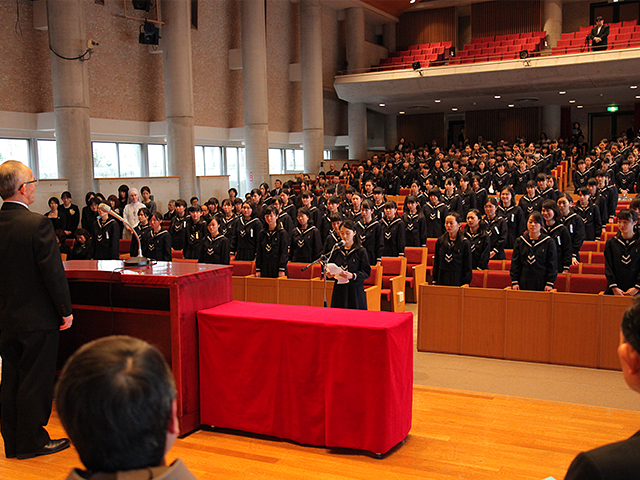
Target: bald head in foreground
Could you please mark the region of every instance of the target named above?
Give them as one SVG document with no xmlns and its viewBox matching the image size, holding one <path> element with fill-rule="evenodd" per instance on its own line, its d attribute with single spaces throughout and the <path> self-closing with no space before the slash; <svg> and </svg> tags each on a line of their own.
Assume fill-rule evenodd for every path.
<svg viewBox="0 0 640 480">
<path fill-rule="evenodd" d="M 126 336 L 112 336 L 93 341 L 79 348 L 66 363 L 57 386 L 56 403 L 61 422 L 77 450 L 86 471 L 74 469 L 66 479 L 73 480 L 97 478 L 158 479 L 167 480 L 196 478 L 179 459 L 167 466 L 165 462 L 165 455 L 172 447 L 179 433 L 175 382 L 167 364 L 158 350 L 142 340 Z"/>
</svg>

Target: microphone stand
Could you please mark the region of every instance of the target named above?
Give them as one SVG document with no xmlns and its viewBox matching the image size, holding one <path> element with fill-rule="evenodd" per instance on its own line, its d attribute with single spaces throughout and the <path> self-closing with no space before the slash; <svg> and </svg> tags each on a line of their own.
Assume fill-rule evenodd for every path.
<svg viewBox="0 0 640 480">
<path fill-rule="evenodd" d="M 150 261 L 148 258 L 142 256 L 141 243 L 140 238 L 138 234 L 135 230 L 124 218 L 112 211 L 111 207 L 105 204 L 101 203 L 98 208 L 107 212 L 108 214 L 121 221 L 130 229 L 131 229 L 136 238 L 138 242 L 138 256 L 134 257 L 124 260 L 124 267 L 140 266 L 144 266 L 149 265 Z"/>
<path fill-rule="evenodd" d="M 341 242 L 337 242 L 332 248 L 328 255 L 326 254 L 321 255 L 320 257 L 311 263 L 302 268 L 301 271 L 304 271 L 316 264 L 320 264 L 322 268 L 323 286 L 323 304 L 324 308 L 328 308 L 327 299 L 327 280 L 326 269 L 328 262 L 336 248 Z"/>
</svg>

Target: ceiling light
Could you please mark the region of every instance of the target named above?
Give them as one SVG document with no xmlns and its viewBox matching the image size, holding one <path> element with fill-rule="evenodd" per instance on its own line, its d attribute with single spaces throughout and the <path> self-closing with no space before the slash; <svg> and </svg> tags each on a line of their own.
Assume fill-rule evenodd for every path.
<svg viewBox="0 0 640 480">
<path fill-rule="evenodd" d="M 410 0 L 411 5 L 412 4 L 415 3 L 416 0 Z"/>
<path fill-rule="evenodd" d="M 452 111 L 458 111 L 458 108 L 454 107 L 453 106 Z"/>
<path fill-rule="evenodd" d="M 573 103 L 572 104 L 577 102 L 575 101 L 577 100 L 569 100 L 569 103 Z"/>
<path fill-rule="evenodd" d="M 384 107 L 387 105 L 385 103 L 381 103 L 380 102 L 379 107 Z"/>
<path fill-rule="evenodd" d="M 496 99 L 500 99 L 502 97 L 499 95 L 494 95 L 495 100 Z"/>
<path fill-rule="evenodd" d="M 581 105 L 579 105 L 575 108 L 581 109 L 584 107 Z"/>
<path fill-rule="evenodd" d="M 639 87 L 636 85 L 631 85 L 630 88 L 632 89 L 636 89 Z"/>
<path fill-rule="evenodd" d="M 405 114 L 405 111 L 400 111 L 399 114 L 401 115 Z"/>
<path fill-rule="evenodd" d="M 559 94 L 562 95 L 566 94 L 566 91 L 559 91 Z"/>
<path fill-rule="evenodd" d="M 515 105 L 513 104 L 509 104 L 508 107 L 511 108 L 515 107 Z"/>
<path fill-rule="evenodd" d="M 439 103 L 442 101 L 439 99 L 435 99 L 435 101 L 434 99 L 435 103 Z"/>
<path fill-rule="evenodd" d="M 636 99 L 640 99 L 640 95 L 636 95 L 635 97 Z"/>
</svg>

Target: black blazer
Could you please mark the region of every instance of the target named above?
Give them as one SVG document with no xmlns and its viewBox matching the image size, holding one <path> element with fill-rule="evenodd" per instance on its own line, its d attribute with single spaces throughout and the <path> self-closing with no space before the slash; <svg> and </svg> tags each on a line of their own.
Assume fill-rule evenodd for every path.
<svg viewBox="0 0 640 480">
<path fill-rule="evenodd" d="M 598 29 L 598 26 L 594 26 L 591 31 L 591 37 L 598 37 L 602 40 L 597 43 L 592 41 L 593 47 L 598 47 L 604 51 L 607 47 L 608 41 L 607 43 L 608 36 L 610 32 L 610 25 L 604 24 L 601 29 L 599 33 L 597 33 Z"/>
<path fill-rule="evenodd" d="M 638 473 L 640 469 L 640 461 L 637 453 L 640 446 L 640 432 L 638 432 L 629 439 L 599 447 L 590 451 L 581 453 L 574 459 L 567 472 L 564 480 L 607 480 L 630 479 L 638 478 Z"/>
<path fill-rule="evenodd" d="M 14 332 L 58 329 L 62 322 L 62 317 L 72 314 L 69 289 L 54 231 L 50 220 L 42 215 L 31 212 L 21 204 L 6 201 L 0 210 L 0 254 L 3 264 L 0 274 L 0 330 Z"/>
</svg>

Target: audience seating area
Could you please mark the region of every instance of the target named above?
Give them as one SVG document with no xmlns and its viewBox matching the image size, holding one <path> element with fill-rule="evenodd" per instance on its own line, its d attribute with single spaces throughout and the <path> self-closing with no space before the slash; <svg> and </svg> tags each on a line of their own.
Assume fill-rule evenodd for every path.
<svg viewBox="0 0 640 480">
<path fill-rule="evenodd" d="M 513 360 L 620 370 L 616 352 L 619 339 L 619 325 L 622 314 L 633 298 L 566 292 L 551 292 L 516 291 L 509 288 L 499 289 L 435 286 L 424 284 L 420 286 L 418 317 L 418 350 L 422 351 L 479 356 Z M 505 274 L 509 272 L 488 272 Z"/>
<path fill-rule="evenodd" d="M 638 26 L 636 21 L 626 21 L 610 24 L 610 33 L 608 37 L 608 49 L 611 50 L 640 47 L 640 26 Z M 586 37 L 591 31 L 591 26 L 580 27 L 578 32 L 563 33 L 557 45 L 552 48 L 552 55 L 574 54 L 591 51 L 586 45 Z"/>
<path fill-rule="evenodd" d="M 416 45 L 410 46 L 407 50 L 395 52 L 389 57 L 380 61 L 379 67 L 374 67 L 373 71 L 378 71 L 408 69 L 412 69 L 413 62 L 419 61 L 423 68 L 444 63 L 449 58 L 453 43 L 450 41 Z"/>
<path fill-rule="evenodd" d="M 475 63 L 491 61 L 509 60 L 518 59 L 521 51 L 527 51 L 529 56 L 537 56 L 543 47 L 546 32 L 528 32 L 524 33 L 491 37 L 476 38 L 472 39 L 470 44 L 465 45 L 463 49 L 459 50 L 456 56 L 449 61 L 449 65 Z"/>
</svg>

